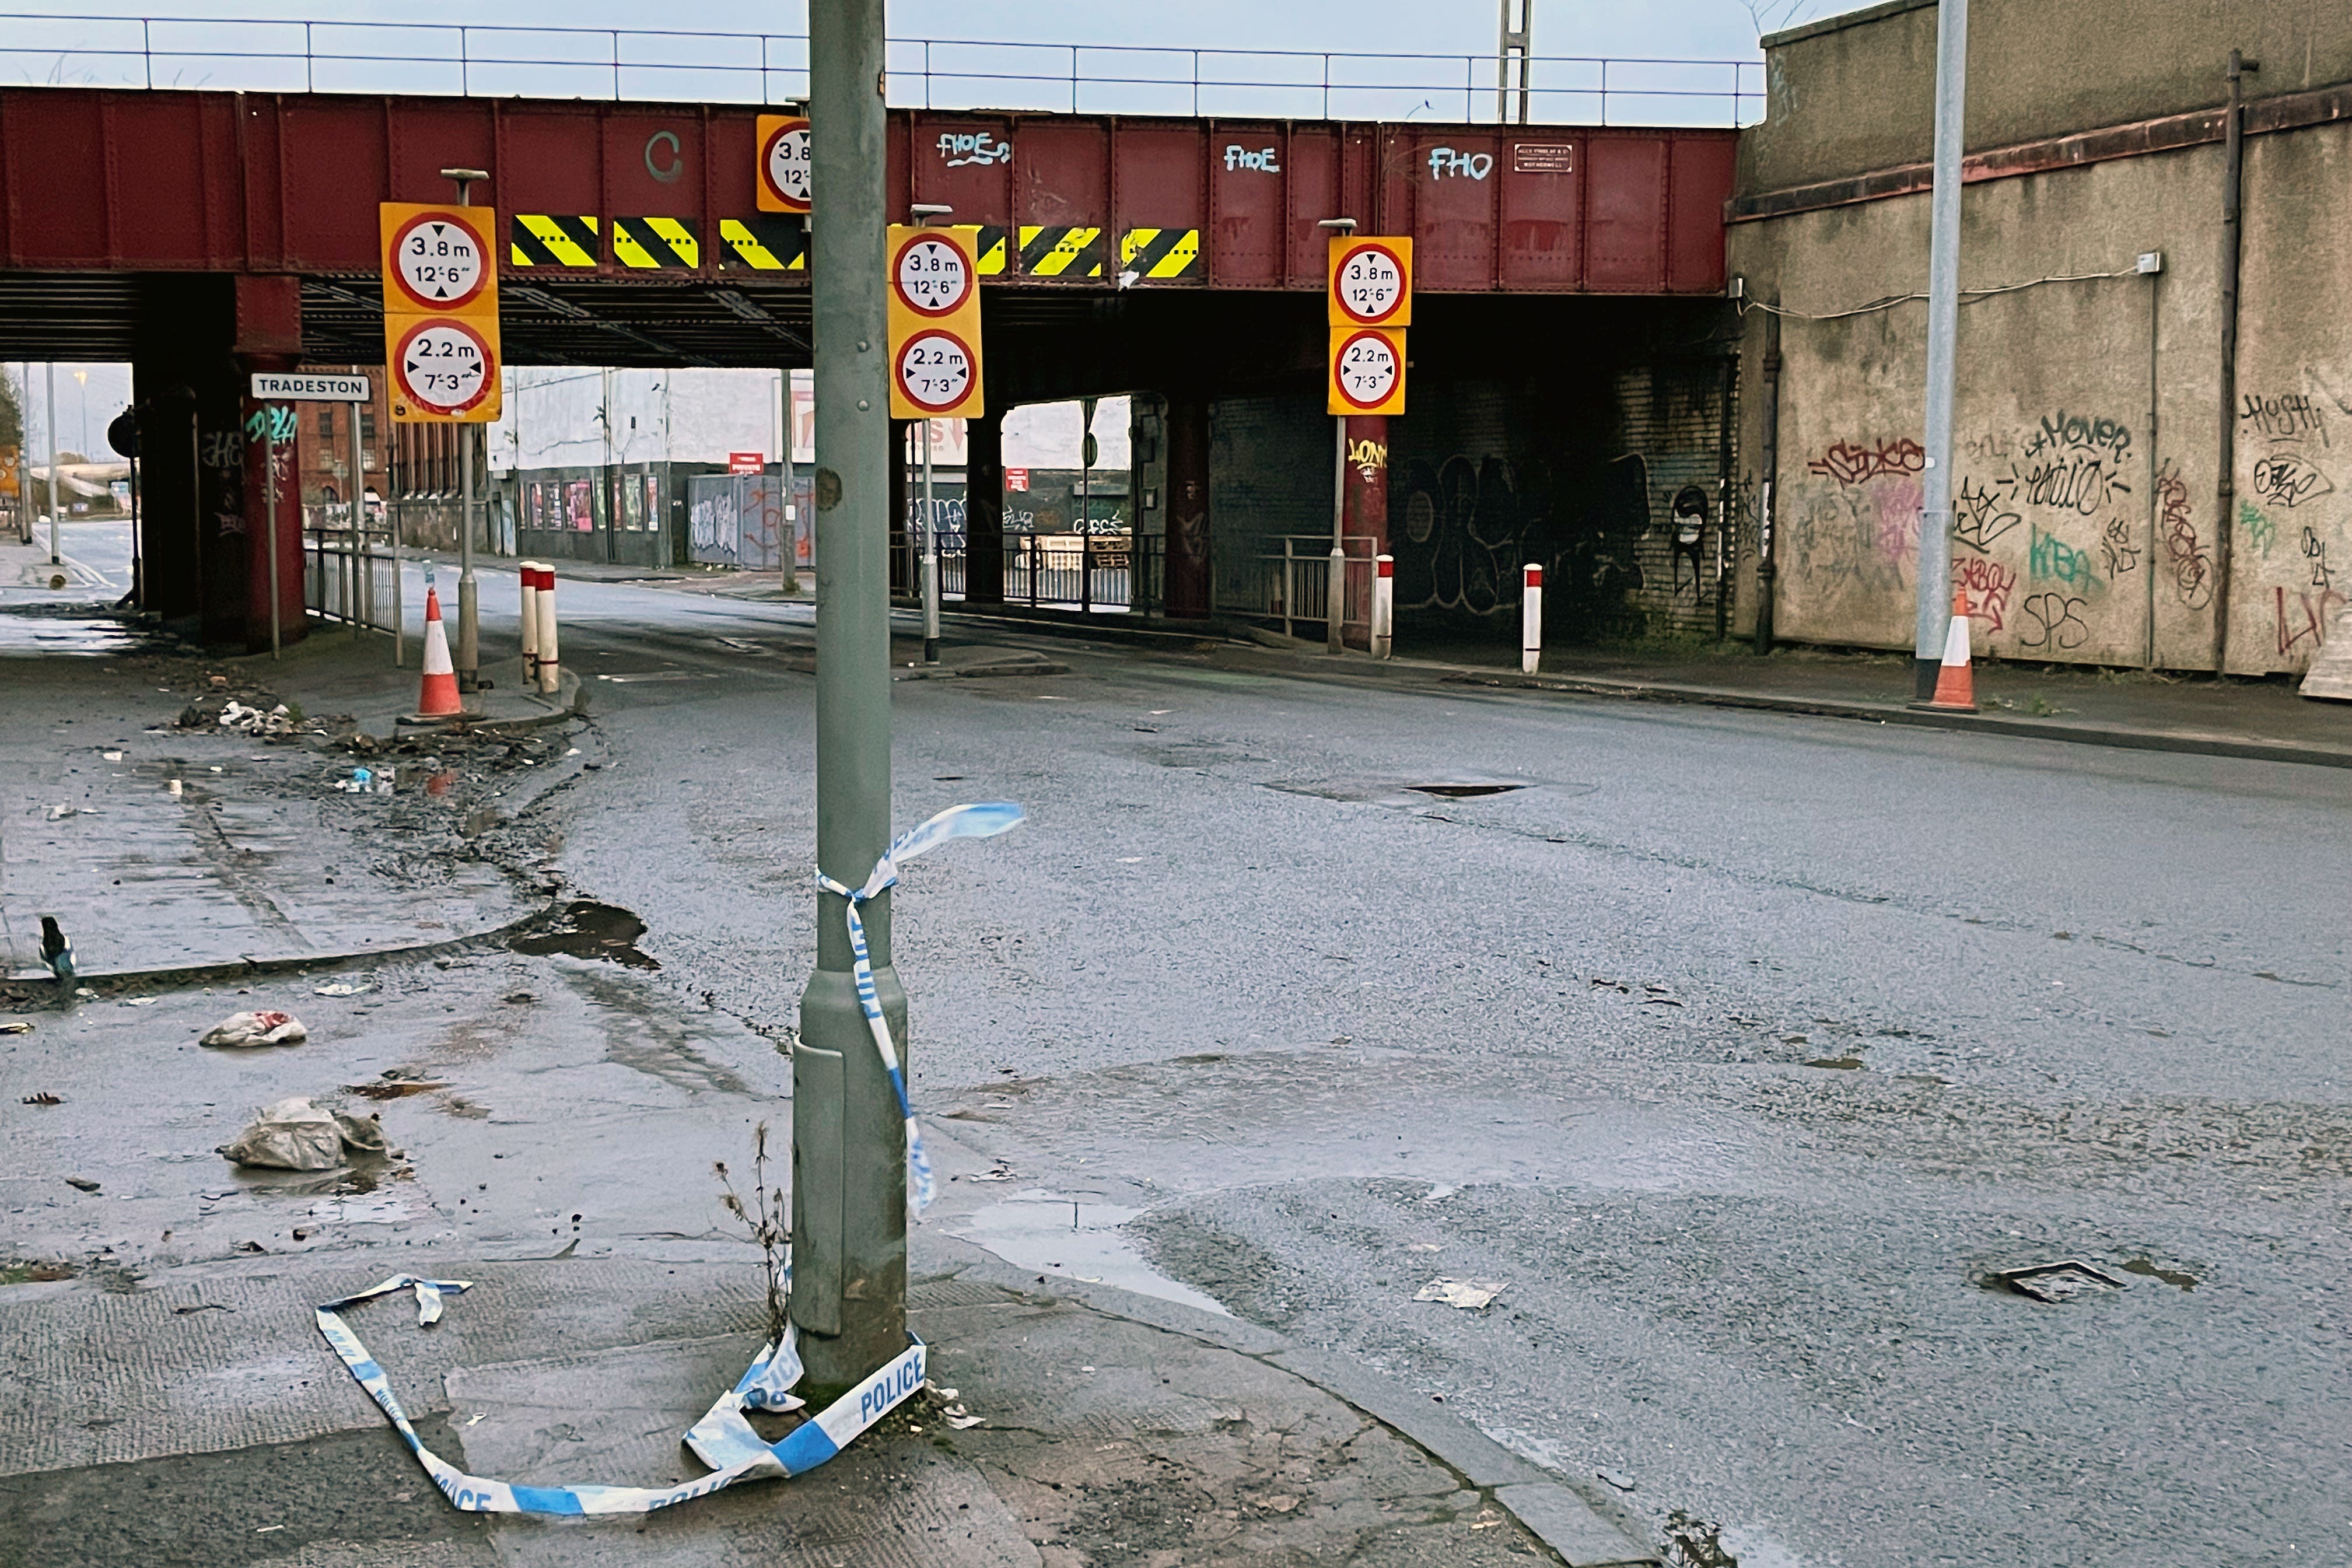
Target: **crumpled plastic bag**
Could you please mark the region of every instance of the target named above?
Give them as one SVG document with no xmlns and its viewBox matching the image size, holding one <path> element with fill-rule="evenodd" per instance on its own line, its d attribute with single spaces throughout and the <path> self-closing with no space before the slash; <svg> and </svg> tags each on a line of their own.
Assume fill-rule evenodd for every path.
<svg viewBox="0 0 2352 1568">
<path fill-rule="evenodd" d="M 302 1096 L 279 1100 L 261 1110 L 252 1126 L 216 1151 L 240 1165 L 302 1171 L 335 1170 L 346 1163 L 346 1152 L 382 1154 L 388 1152 L 379 1119 L 360 1119 L 317 1106 Z"/>
<path fill-rule="evenodd" d="M 296 727 L 288 706 L 282 703 L 268 711 L 232 700 L 226 702 L 219 715 L 218 723 L 222 727 L 257 736 L 293 734 Z"/>
<path fill-rule="evenodd" d="M 283 1011 L 258 1011 L 235 1013 L 201 1037 L 200 1044 L 206 1047 L 241 1047 L 299 1044 L 307 1040 L 307 1029 L 298 1018 Z"/>
</svg>

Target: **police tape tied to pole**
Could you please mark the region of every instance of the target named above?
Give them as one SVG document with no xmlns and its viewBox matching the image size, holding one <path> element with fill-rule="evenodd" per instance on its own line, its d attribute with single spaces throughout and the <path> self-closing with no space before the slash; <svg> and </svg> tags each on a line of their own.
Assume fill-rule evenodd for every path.
<svg viewBox="0 0 2352 1568">
<path fill-rule="evenodd" d="M 341 1318 L 346 1310 L 387 1296 L 413 1291 L 421 1328 L 439 1321 L 445 1297 L 470 1289 L 471 1282 L 396 1275 L 366 1290 L 317 1307 L 318 1329 L 451 1502 L 463 1511 L 551 1515 L 623 1515 L 650 1513 L 751 1479 L 792 1477 L 822 1465 L 924 1384 L 928 1349 L 910 1333 L 908 1348 L 773 1445 L 763 1440 L 744 1417 L 746 1410 L 790 1411 L 805 1403 L 789 1392 L 803 1375 L 795 1326 L 787 1322 L 782 1341 L 763 1345 L 744 1374 L 685 1435 L 685 1443 L 712 1473 L 667 1489 L 584 1485 L 541 1487 L 518 1485 L 467 1475 L 425 1448 L 390 1385 L 386 1373 Z M 988 803 L 950 807 L 895 840 L 862 887 L 853 889 L 818 872 L 817 886 L 845 899 L 857 995 L 906 1121 L 910 1212 L 929 1203 L 935 1189 L 896 1048 L 879 1005 L 859 906 L 897 884 L 900 864 L 954 838 L 995 837 L 1021 824 L 1024 815 L 1017 804 Z"/>
</svg>

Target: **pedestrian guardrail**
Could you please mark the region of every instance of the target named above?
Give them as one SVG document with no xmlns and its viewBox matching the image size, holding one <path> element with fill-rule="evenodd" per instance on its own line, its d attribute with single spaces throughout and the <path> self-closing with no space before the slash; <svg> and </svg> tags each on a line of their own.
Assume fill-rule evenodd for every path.
<svg viewBox="0 0 2352 1568">
<path fill-rule="evenodd" d="M 1035 534 L 1008 531 L 1003 535 L 1002 579 L 994 603 L 1092 612 L 1151 614 L 1164 610 L 1164 538 L 1125 534 Z M 941 599 L 973 603 L 971 555 L 961 536 L 940 543 Z M 901 596 L 912 595 L 919 582 L 919 542 L 894 538 L 893 584 Z"/>
<path fill-rule="evenodd" d="M 1215 607 L 1220 615 L 1267 622 L 1292 637 L 1300 622 L 1323 629 L 1328 619 L 1330 534 L 1278 536 L 1258 556 L 1243 562 L 1232 595 L 1221 587 Z M 1377 542 L 1372 536 L 1350 535 L 1342 540 L 1345 558 L 1340 623 L 1351 641 L 1365 641 L 1370 633 Z"/>
<path fill-rule="evenodd" d="M 808 40 L 804 34 L 173 15 L 117 16 L 1 13 L 0 79 L 38 85 L 559 97 L 777 103 L 806 98 Z M 1496 89 L 1494 55 L 1064 44 L 911 37 L 888 41 L 887 83 L 893 107 L 1370 119 L 1479 119 Z M 1527 115 L 1536 122 L 1739 125 L 1759 116 L 1765 97 L 1762 59 L 1560 56 L 1533 56 L 1528 64 Z"/>
<path fill-rule="evenodd" d="M 333 515 L 349 508 L 320 507 L 320 525 L 303 529 L 305 604 L 310 614 L 327 621 L 352 626 L 354 631 L 396 632 L 399 614 L 397 574 L 400 563 L 393 552 L 390 529 L 374 524 L 353 531 L 347 517 L 339 520 Z"/>
</svg>

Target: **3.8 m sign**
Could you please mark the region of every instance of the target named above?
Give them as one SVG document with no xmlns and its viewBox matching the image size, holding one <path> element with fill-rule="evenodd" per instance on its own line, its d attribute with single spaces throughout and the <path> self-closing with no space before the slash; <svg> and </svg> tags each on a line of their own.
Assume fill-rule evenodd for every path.
<svg viewBox="0 0 2352 1568">
<path fill-rule="evenodd" d="M 472 206 L 387 203 L 380 206 L 386 356 L 392 392 L 392 417 L 398 423 L 488 423 L 500 414 L 500 363 L 494 209 Z"/>
</svg>

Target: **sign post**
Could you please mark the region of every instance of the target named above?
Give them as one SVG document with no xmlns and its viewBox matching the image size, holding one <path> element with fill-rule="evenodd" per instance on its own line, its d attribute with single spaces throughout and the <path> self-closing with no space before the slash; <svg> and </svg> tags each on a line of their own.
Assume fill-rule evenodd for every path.
<svg viewBox="0 0 2352 1568">
<path fill-rule="evenodd" d="M 486 425 L 499 416 L 501 376 L 495 209 L 467 205 L 467 186 L 485 175 L 471 170 L 443 171 L 460 184 L 459 201 L 453 204 L 381 204 L 380 226 L 387 367 L 391 379 L 391 415 L 395 423 Z M 474 498 L 473 435 L 468 430 L 459 443 L 460 479 L 458 639 L 454 662 L 461 689 L 470 691 L 478 684 L 478 626 L 471 548 Z"/>
<path fill-rule="evenodd" d="M 1349 415 L 1402 415 L 1404 410 L 1406 334 L 1412 313 L 1412 238 L 1398 237 L 1359 237 L 1345 231 L 1334 235 L 1328 245 L 1328 314 L 1330 328 L 1327 407 L 1337 422 L 1332 542 L 1327 592 L 1327 649 L 1335 654 L 1342 649 L 1345 606 L 1345 482 Z M 1351 220 L 1330 220 L 1327 226 L 1352 231 Z"/>
</svg>

